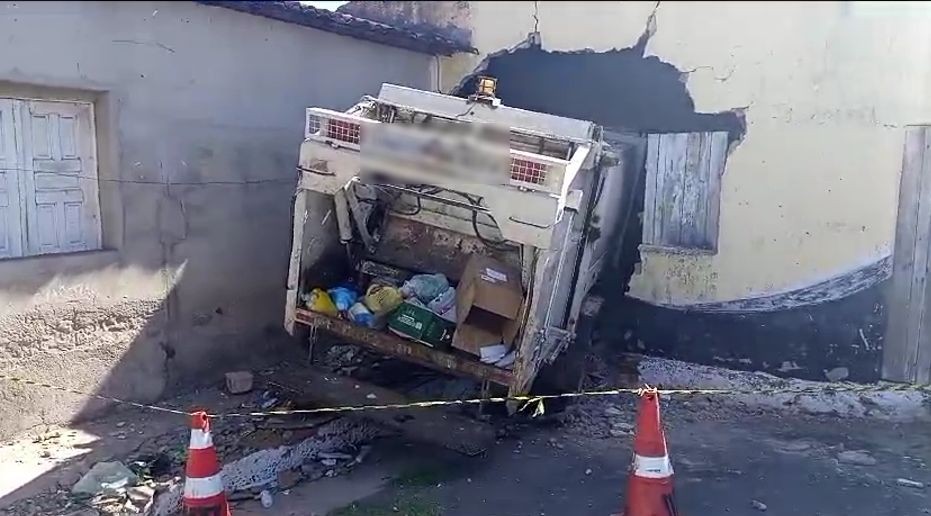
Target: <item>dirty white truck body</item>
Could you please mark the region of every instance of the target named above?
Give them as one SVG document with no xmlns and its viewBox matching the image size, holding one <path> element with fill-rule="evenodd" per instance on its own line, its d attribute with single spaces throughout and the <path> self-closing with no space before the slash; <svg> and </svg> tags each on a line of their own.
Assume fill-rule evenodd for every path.
<svg viewBox="0 0 931 516">
<path fill-rule="evenodd" d="M 285 326 L 292 334 L 298 324 L 336 334 L 340 339 L 441 371 L 507 387 L 511 395 L 527 394 L 543 365 L 551 362 L 573 343 L 584 300 L 610 250 L 611 228 L 599 228 L 600 221 L 617 221 L 622 180 L 620 157 L 602 142 L 601 128 L 590 122 L 516 109 L 474 99 L 466 99 L 384 84 L 377 98 L 365 98 L 344 113 L 309 107 L 305 137 L 300 153 L 299 182 L 294 200 L 293 241 L 287 287 Z M 441 272 L 456 282 L 470 254 L 484 253 L 521 271 L 525 300 L 521 312 L 521 329 L 513 345 L 518 352 L 512 369 L 498 368 L 456 350 L 437 349 L 304 309 L 303 294 L 318 285 L 329 268 L 357 268 L 369 260 L 419 272 Z M 504 129 L 503 160 L 491 150 L 482 163 L 488 173 L 480 181 L 461 175 L 461 162 L 444 162 L 445 157 L 399 154 L 407 139 L 429 138 L 448 127 L 471 129 L 479 126 Z M 479 144 L 465 150 L 473 155 L 487 149 Z M 378 211 L 379 199 L 390 209 Z"/>
</svg>

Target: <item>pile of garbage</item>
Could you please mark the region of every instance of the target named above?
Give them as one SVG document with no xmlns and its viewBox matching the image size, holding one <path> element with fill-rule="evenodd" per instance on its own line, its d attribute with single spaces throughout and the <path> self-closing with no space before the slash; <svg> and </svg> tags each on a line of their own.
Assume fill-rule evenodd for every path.
<svg viewBox="0 0 931 516">
<path fill-rule="evenodd" d="M 487 257 L 472 257 L 457 289 L 443 273 L 414 274 L 382 264 L 368 269 L 379 271 L 363 284 L 358 281 L 345 281 L 327 289 L 320 287 L 312 288 L 302 299 L 309 310 L 331 317 L 345 319 L 356 325 L 380 331 L 386 330 L 404 338 L 437 349 L 447 350 L 454 348 L 478 356 L 482 362 L 510 369 L 517 355 L 511 345 L 517 333 L 517 321 L 523 298 L 518 273 Z"/>
</svg>

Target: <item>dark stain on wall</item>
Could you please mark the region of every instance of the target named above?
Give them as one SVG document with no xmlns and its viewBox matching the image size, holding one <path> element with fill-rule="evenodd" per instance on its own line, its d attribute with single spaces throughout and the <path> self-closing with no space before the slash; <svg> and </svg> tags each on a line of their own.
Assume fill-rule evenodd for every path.
<svg viewBox="0 0 931 516">
<path fill-rule="evenodd" d="M 692 99 L 683 81 L 684 72 L 656 57 L 642 57 L 639 47 L 599 53 L 593 52 L 547 52 L 537 47 L 519 49 L 490 59 L 484 74 L 498 78 L 497 95 L 505 105 L 592 121 L 613 130 L 653 133 L 707 131 L 727 131 L 733 140 L 741 139 L 746 129 L 740 109 L 719 113 L 697 113 Z M 467 95 L 475 90 L 474 77 L 465 83 L 461 93 Z"/>
<path fill-rule="evenodd" d="M 615 349 L 731 368 L 766 372 L 777 375 L 825 381 L 825 371 L 841 367 L 849 369 L 849 380 L 868 382 L 879 380 L 886 317 L 882 296 L 889 279 L 841 299 L 772 312 L 734 313 L 707 313 L 658 307 L 628 297 L 617 303 L 606 303 L 606 308 L 600 319 L 600 336 Z"/>
</svg>

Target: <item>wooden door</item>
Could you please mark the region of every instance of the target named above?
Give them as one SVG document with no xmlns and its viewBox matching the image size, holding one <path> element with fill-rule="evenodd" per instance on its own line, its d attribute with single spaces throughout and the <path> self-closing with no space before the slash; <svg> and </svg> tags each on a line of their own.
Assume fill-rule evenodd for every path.
<svg viewBox="0 0 931 516">
<path fill-rule="evenodd" d="M 896 238 L 894 250 L 892 283 L 886 303 L 888 318 L 883 357 L 882 374 L 884 379 L 905 382 L 931 383 L 931 292 L 928 277 L 931 254 L 931 127 L 912 127 L 907 130 L 900 184 Z"/>
<path fill-rule="evenodd" d="M 24 224 L 20 199 L 20 178 L 24 166 L 22 162 L 16 141 L 16 133 L 14 123 L 14 100 L 0 98 L 0 258 L 6 258 L 22 256 L 23 252 L 23 230 Z"/>
<path fill-rule="evenodd" d="M 97 183 L 96 150 L 92 104 L 74 102 L 23 101 L 20 108 L 24 159 L 27 171 L 22 175 L 23 199 L 26 205 L 25 215 L 27 223 L 29 254 L 59 253 L 96 249 L 100 247 L 99 201 Z"/>
</svg>

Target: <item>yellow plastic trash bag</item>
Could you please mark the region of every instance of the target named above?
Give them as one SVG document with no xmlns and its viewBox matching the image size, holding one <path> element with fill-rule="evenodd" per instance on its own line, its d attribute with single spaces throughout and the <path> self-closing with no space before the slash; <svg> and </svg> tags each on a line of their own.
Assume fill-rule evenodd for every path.
<svg viewBox="0 0 931 516">
<path fill-rule="evenodd" d="M 365 305 L 377 316 L 384 315 L 391 312 L 400 306 L 403 302 L 403 297 L 399 289 L 393 286 L 375 283 L 373 283 L 367 290 L 364 300 Z"/>
<path fill-rule="evenodd" d="M 338 310 L 332 299 L 327 292 L 319 288 L 315 288 L 311 291 L 307 301 L 307 307 L 312 311 L 333 317 L 338 317 Z"/>
</svg>

